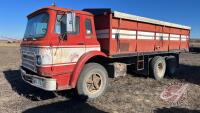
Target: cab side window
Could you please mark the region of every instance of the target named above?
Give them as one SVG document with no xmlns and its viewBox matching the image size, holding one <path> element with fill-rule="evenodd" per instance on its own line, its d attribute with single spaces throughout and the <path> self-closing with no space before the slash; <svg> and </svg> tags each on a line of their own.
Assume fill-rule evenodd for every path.
<svg viewBox="0 0 200 113">
<path fill-rule="evenodd" d="M 75 22 L 76 31 L 73 33 L 71 34 L 80 34 L 80 17 L 78 16 L 76 16 L 76 24 Z"/>
<path fill-rule="evenodd" d="M 56 32 L 54 33 L 61 34 L 61 21 L 62 15 L 57 15 L 55 27 L 54 31 Z"/>
<path fill-rule="evenodd" d="M 64 19 L 63 15 L 57 15 L 57 17 L 54 31 L 56 32 L 54 33 L 61 34 L 61 31 L 65 30 L 66 32 L 66 27 L 65 29 L 61 29 L 64 27 L 61 27 L 61 22 L 63 21 L 60 21 L 63 17 Z M 77 35 L 80 34 L 80 17 L 78 16 L 76 16 L 76 24 L 75 22 L 76 26 L 75 24 L 76 30 L 76 31 L 72 33 L 68 33 L 71 34 Z"/>
<path fill-rule="evenodd" d="M 92 27 L 91 20 L 90 19 L 86 19 L 85 22 L 86 34 L 87 35 L 92 35 Z"/>
</svg>

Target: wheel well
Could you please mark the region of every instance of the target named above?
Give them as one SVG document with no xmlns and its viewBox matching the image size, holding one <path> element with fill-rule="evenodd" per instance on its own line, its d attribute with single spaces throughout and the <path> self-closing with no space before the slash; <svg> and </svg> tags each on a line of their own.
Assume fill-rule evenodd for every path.
<svg viewBox="0 0 200 113">
<path fill-rule="evenodd" d="M 93 63 L 98 63 L 102 65 L 107 65 L 109 63 L 109 59 L 105 57 L 101 56 L 95 56 L 91 58 L 86 62 L 86 64 L 88 63 L 95 62 Z"/>
<path fill-rule="evenodd" d="M 91 58 L 86 62 L 86 64 L 89 63 L 96 63 L 100 64 L 105 68 L 108 73 L 108 76 L 112 78 L 113 77 L 114 69 L 115 68 L 111 68 L 114 66 L 108 64 L 112 63 L 112 59 L 107 58 L 102 56 L 95 56 Z"/>
</svg>

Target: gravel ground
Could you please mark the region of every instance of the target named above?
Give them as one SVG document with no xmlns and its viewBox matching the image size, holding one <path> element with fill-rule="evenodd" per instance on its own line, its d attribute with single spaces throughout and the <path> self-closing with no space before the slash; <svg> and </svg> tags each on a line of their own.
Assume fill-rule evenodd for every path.
<svg viewBox="0 0 200 113">
<path fill-rule="evenodd" d="M 23 82 L 20 76 L 19 68 L 20 64 L 20 60 L 19 47 L 0 47 L 0 113 L 69 113 L 104 113 L 108 112 L 115 113 L 189 113 L 200 113 L 200 53 L 189 53 L 181 54 L 180 61 L 180 67 L 177 71 L 173 77 L 168 77 L 161 81 L 160 82 L 148 77 L 144 77 L 136 74 L 129 74 L 125 77 L 121 77 L 109 80 L 109 85 L 107 91 L 105 95 L 95 100 L 90 101 L 86 102 L 85 101 L 81 101 L 73 97 L 72 91 L 64 91 L 55 93 L 51 92 L 46 92 L 37 88 L 31 86 Z M 177 104 L 173 104 L 165 101 L 160 98 L 161 92 L 171 83 L 177 83 L 188 84 L 187 97 L 181 102 Z"/>
</svg>

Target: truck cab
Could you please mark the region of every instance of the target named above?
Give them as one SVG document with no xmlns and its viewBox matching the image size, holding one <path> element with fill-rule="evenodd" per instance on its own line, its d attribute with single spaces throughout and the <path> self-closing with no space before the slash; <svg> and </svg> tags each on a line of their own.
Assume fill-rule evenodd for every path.
<svg viewBox="0 0 200 113">
<path fill-rule="evenodd" d="M 103 94 L 106 88 L 108 79 L 108 72 L 111 77 L 125 76 L 128 67 L 132 70 L 147 75 L 152 75 L 157 80 L 162 80 L 165 74 L 173 75 L 179 63 L 179 54 L 182 52 L 188 52 L 189 48 L 189 40 L 191 27 L 138 16 L 130 14 L 114 11 L 108 8 L 103 9 L 85 9 L 82 11 L 62 8 L 55 6 L 50 6 L 38 10 L 28 15 L 28 21 L 27 26 L 23 40 L 21 44 L 21 54 L 22 58 L 21 75 L 24 80 L 25 81 L 34 86 L 49 91 L 56 91 L 76 88 L 79 95 L 87 96 L 89 98 L 96 98 Z"/>
<path fill-rule="evenodd" d="M 103 55 L 106 56 L 100 50 L 100 45 L 96 38 L 96 34 L 95 29 L 93 15 L 90 13 L 83 11 L 79 11 L 61 8 L 54 6 L 43 8 L 36 11 L 29 15 L 28 16 L 28 21 L 25 33 L 23 40 L 21 44 L 21 53 L 22 59 L 21 74 L 23 79 L 30 84 L 48 91 L 52 91 L 68 89 L 76 87 L 76 83 L 78 76 L 85 61 L 82 60 L 90 58 L 85 54 L 87 53 Z M 92 55 L 89 56 L 92 57 Z"/>
</svg>

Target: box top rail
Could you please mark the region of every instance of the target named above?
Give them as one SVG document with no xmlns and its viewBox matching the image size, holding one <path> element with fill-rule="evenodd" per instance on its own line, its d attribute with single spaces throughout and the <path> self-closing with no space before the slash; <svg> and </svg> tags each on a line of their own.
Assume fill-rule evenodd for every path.
<svg viewBox="0 0 200 113">
<path fill-rule="evenodd" d="M 183 25 L 173 23 L 169 22 L 163 21 L 158 20 L 144 17 L 131 14 L 129 14 L 117 11 L 114 11 L 110 9 L 98 8 L 100 9 L 84 9 L 84 11 L 87 11 L 95 15 L 99 15 L 107 13 L 112 13 L 113 15 L 113 17 L 118 18 L 124 19 L 137 21 L 142 22 L 153 24 L 165 26 L 179 28 L 183 29 L 187 29 L 191 30 L 191 27 Z"/>
</svg>

